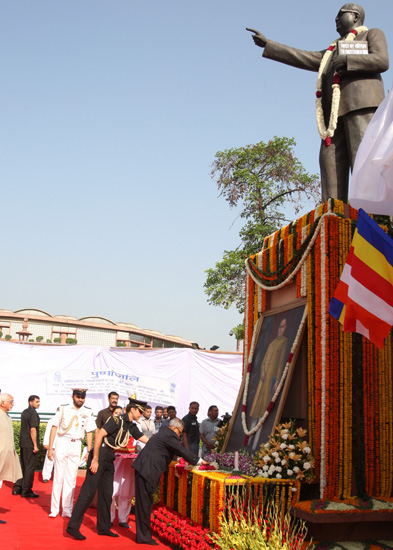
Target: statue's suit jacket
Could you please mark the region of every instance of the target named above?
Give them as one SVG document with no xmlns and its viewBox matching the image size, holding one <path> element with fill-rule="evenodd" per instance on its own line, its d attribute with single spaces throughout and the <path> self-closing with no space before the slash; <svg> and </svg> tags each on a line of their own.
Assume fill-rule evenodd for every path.
<svg viewBox="0 0 393 550">
<path fill-rule="evenodd" d="M 163 426 L 158 433 L 152 436 L 146 445 L 139 454 L 133 464 L 133 468 L 154 488 L 158 485 L 161 475 L 168 467 L 174 455 L 180 456 L 195 466 L 199 459 L 196 455 L 181 445 L 174 431 L 167 426 Z"/>
<path fill-rule="evenodd" d="M 355 40 L 368 41 L 368 54 L 362 55 L 347 55 L 347 70 L 342 72 L 340 85 L 341 93 L 339 111 L 339 117 L 353 111 L 373 107 L 377 108 L 384 98 L 384 88 L 380 73 L 386 71 L 389 67 L 389 60 L 386 39 L 384 33 L 379 29 L 371 29 L 356 35 Z M 306 51 L 294 48 L 268 40 L 263 53 L 264 57 L 306 70 L 318 72 L 321 61 L 325 51 Z M 330 117 L 334 69 L 331 61 L 325 70 L 322 83 L 322 103 L 325 119 Z M 331 57 L 338 55 L 338 48 L 336 47 Z"/>
</svg>

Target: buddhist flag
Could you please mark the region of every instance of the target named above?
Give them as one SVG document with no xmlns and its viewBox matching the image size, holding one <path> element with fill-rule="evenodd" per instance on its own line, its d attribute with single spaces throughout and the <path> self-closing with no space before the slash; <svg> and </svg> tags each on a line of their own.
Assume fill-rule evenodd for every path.
<svg viewBox="0 0 393 550">
<path fill-rule="evenodd" d="M 357 226 L 338 286 L 330 302 L 329 311 L 342 325 L 345 332 L 355 332 L 360 333 L 380 348 L 384 346 L 384 341 L 393 325 L 393 241 L 378 225 L 378 224 L 360 208 L 358 215 L 358 221 Z"/>
</svg>

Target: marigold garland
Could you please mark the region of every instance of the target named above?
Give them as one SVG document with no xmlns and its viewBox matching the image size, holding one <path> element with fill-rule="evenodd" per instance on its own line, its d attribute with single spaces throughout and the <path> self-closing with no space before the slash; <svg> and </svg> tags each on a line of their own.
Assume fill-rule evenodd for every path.
<svg viewBox="0 0 393 550">
<path fill-rule="evenodd" d="M 263 250 L 246 261 L 246 286 L 244 369 L 245 382 L 249 375 L 252 353 L 255 347 L 255 327 L 257 320 L 268 308 L 268 293 L 296 281 L 296 297 L 307 296 L 308 378 L 308 404 L 309 440 L 316 462 L 315 470 L 320 479 L 321 496 L 326 499 L 351 497 L 354 471 L 360 493 L 376 496 L 389 496 L 393 491 L 393 423 L 391 335 L 387 339 L 384 349 L 380 352 L 371 344 L 355 334 L 343 333 L 340 324 L 328 314 L 328 306 L 339 280 L 351 242 L 357 219 L 357 211 L 335 199 L 330 199 L 313 211 L 264 239 Z"/>
</svg>

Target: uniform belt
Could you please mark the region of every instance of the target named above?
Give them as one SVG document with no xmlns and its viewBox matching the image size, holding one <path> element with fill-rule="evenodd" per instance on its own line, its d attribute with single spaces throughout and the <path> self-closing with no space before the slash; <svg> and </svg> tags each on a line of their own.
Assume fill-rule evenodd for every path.
<svg viewBox="0 0 393 550">
<path fill-rule="evenodd" d="M 79 442 L 83 440 L 79 439 L 72 439 L 69 441 L 74 442 Z"/>
<path fill-rule="evenodd" d="M 113 449 L 104 442 L 102 443 L 102 447 L 106 448 L 108 450 L 113 453 L 117 452 L 115 451 L 117 450 Z"/>
</svg>

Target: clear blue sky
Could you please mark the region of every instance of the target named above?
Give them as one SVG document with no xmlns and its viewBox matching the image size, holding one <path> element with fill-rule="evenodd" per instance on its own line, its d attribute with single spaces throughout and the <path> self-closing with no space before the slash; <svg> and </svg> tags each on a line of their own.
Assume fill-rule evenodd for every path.
<svg viewBox="0 0 393 550">
<path fill-rule="evenodd" d="M 228 331 L 242 320 L 235 310 L 226 311 L 208 305 L 203 290 L 205 270 L 221 259 L 223 251 L 238 246 L 239 221 L 218 193 L 209 173 L 216 151 L 269 139 L 273 135 L 295 137 L 298 156 L 308 171 L 317 173 L 319 141 L 314 114 L 315 73 L 307 73 L 260 58 L 263 51 L 255 47 L 245 26 L 259 29 L 270 38 L 305 49 L 324 49 L 336 36 L 334 19 L 341 2 L 276 2 L 221 0 L 180 1 L 92 0 L 1 0 L 0 61 L 1 78 L 0 107 L 1 248 L 0 307 L 13 310 L 28 306 L 77 317 L 98 315 L 181 336 L 208 348 L 215 344 L 224 350 L 236 349 Z M 361 2 L 366 11 L 366 26 L 384 29 L 393 59 L 392 0 Z M 392 70 L 384 74 L 385 90 L 391 89 Z"/>
</svg>

